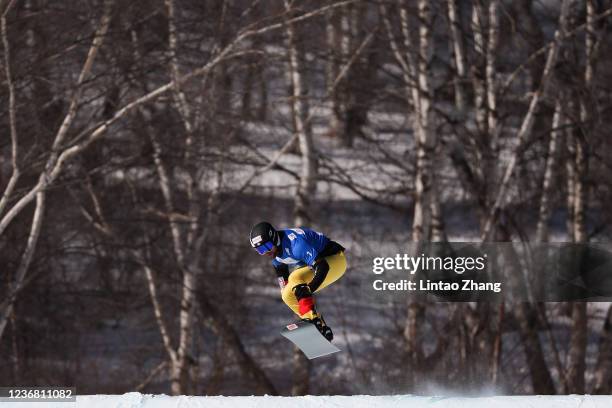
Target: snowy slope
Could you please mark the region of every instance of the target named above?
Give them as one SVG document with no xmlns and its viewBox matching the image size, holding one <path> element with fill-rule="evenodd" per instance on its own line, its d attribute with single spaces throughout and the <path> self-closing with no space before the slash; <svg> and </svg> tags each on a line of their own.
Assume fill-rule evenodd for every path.
<svg viewBox="0 0 612 408">
<path fill-rule="evenodd" d="M 397 408 L 401 407 L 418 408 L 558 408 L 608 408 L 612 406 L 612 396 L 580 396 L 576 395 L 564 396 L 499 396 L 472 398 L 450 397 L 426 397 L 406 395 L 390 396 L 325 396 L 279 397 L 262 396 L 226 397 L 221 396 L 205 397 L 191 397 L 187 396 L 173 397 L 162 395 L 145 395 L 138 393 L 129 393 L 122 395 L 110 395 L 78 396 L 76 406 L 80 408 L 240 408 L 244 407 L 255 408 L 313 408 L 317 407 L 350 408 Z M 61 408 L 74 407 L 73 403 L 20 403 L 1 403 L 2 408 L 35 408 L 52 407 Z"/>
</svg>

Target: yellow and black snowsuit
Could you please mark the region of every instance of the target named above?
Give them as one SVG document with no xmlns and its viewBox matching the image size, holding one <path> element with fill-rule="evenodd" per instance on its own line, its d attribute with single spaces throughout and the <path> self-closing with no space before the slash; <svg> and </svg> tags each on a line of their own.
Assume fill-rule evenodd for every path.
<svg viewBox="0 0 612 408">
<path fill-rule="evenodd" d="M 274 265 L 282 291 L 282 298 L 284 302 L 295 314 L 304 319 L 313 319 L 318 317 L 314 304 L 313 294 L 317 293 L 343 276 L 347 267 L 347 263 L 343 247 L 334 241 L 329 241 L 315 259 L 311 266 L 307 265 L 292 268 L 288 265 L 276 262 Z"/>
</svg>

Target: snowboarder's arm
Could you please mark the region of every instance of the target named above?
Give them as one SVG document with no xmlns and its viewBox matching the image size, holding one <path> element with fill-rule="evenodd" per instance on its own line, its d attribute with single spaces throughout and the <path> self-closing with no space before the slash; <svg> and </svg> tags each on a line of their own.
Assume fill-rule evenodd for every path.
<svg viewBox="0 0 612 408">
<path fill-rule="evenodd" d="M 281 291 L 283 290 L 286 285 L 288 281 L 289 272 L 288 269 L 288 265 L 279 262 L 273 261 L 273 265 L 277 276 L 277 280 Z"/>
<path fill-rule="evenodd" d="M 334 241 L 329 241 L 323 250 L 317 255 L 312 264 L 312 268 L 314 272 L 314 276 L 312 280 L 308 285 L 311 291 L 312 292 L 316 291 L 325 279 L 328 273 L 329 269 L 329 265 L 327 261 L 326 262 L 326 257 L 344 251 L 344 247 Z"/>
<path fill-rule="evenodd" d="M 314 276 L 312 280 L 308 285 L 311 291 L 311 292 L 315 292 L 323 282 L 325 279 L 329 270 L 329 265 L 325 259 L 326 258 L 318 258 L 314 263 L 313 267 Z"/>
</svg>

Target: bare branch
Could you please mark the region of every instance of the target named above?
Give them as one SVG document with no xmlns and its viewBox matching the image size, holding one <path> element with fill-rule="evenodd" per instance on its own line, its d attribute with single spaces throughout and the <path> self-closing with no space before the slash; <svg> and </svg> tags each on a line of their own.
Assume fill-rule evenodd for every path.
<svg viewBox="0 0 612 408">
<path fill-rule="evenodd" d="M 0 340 L 9 318 L 12 313 L 15 300 L 24 283 L 26 274 L 32 260 L 33 256 L 40 233 L 45 209 L 45 192 L 39 192 L 36 196 L 36 206 L 28 239 L 25 250 L 22 256 L 16 275 L 15 280 L 10 291 L 5 308 L 0 316 Z"/>
<path fill-rule="evenodd" d="M 171 340 L 163 318 L 162 308 L 159 302 L 159 297 L 157 293 L 157 286 L 151 268 L 145 263 L 143 263 L 143 267 L 147 280 L 149 293 L 153 306 L 154 313 L 166 352 L 167 352 L 170 359 L 173 364 L 177 363 L 178 358 L 177 354 L 171 343 Z"/>
<path fill-rule="evenodd" d="M 136 392 L 140 392 L 144 390 L 144 388 L 150 384 L 160 372 L 167 368 L 167 361 L 163 361 L 151 371 L 147 377 L 138 385 L 134 388 L 135 393 Z"/>
<path fill-rule="evenodd" d="M 55 137 L 52 150 L 50 156 L 47 160 L 44 171 L 42 172 L 36 185 L 17 202 L 4 216 L 0 221 L 0 234 L 1 236 L 11 222 L 35 197 L 40 192 L 53 182 L 58 175 L 66 158 L 64 156 L 65 151 L 58 157 L 59 149 L 76 115 L 77 108 L 83 89 L 83 83 L 90 72 L 94 61 L 104 39 L 110 23 L 112 0 L 105 1 L 105 10 L 89 50 L 87 58 L 83 66 L 77 82 L 77 86 L 66 115 Z"/>
<path fill-rule="evenodd" d="M 16 0 L 12 0 L 5 9 L 0 20 L 1 28 L 1 33 L 4 50 L 4 61 L 6 80 L 9 93 L 9 116 L 11 143 L 11 154 L 12 174 L 0 200 L 0 215 L 2 214 L 11 196 L 20 176 L 20 172 L 18 162 L 18 138 L 16 124 L 16 112 L 15 89 L 12 77 L 11 68 L 10 47 L 7 32 L 6 17 L 12 6 Z"/>
<path fill-rule="evenodd" d="M 559 42 L 568 39 L 584 30 L 588 24 L 593 24 L 598 21 L 606 18 L 612 15 L 612 7 L 605 11 L 592 17 L 589 21 L 577 26 L 572 30 L 562 33 L 559 37 L 555 33 L 555 38 L 545 46 L 539 49 L 532 54 L 509 75 L 504 83 L 501 87 L 501 94 L 503 94 L 510 85 L 517 79 L 519 74 L 530 64 L 537 58 L 545 53 L 554 47 L 558 47 Z"/>
<path fill-rule="evenodd" d="M 0 235 L 2 235 L 7 227 L 13 220 L 34 198 L 37 192 L 46 188 L 55 181 L 63 169 L 65 162 L 81 152 L 94 142 L 102 138 L 110 127 L 128 114 L 142 105 L 153 100 L 171 90 L 175 86 L 207 73 L 221 62 L 226 60 L 233 50 L 246 39 L 257 35 L 261 35 L 282 28 L 287 24 L 301 22 L 324 13 L 328 10 L 352 3 L 357 0 L 348 0 L 318 9 L 283 22 L 274 24 L 258 29 L 248 29 L 238 34 L 235 39 L 206 64 L 202 67 L 193 71 L 146 94 L 129 103 L 119 110 L 109 119 L 95 127 L 83 140 L 62 151 L 55 161 L 55 152 L 50 158 L 36 185 L 31 188 L 5 215 L 0 221 Z"/>
<path fill-rule="evenodd" d="M 549 51 L 540 86 L 538 90 L 534 93 L 528 110 L 523 120 L 517 136 L 518 142 L 513 154 L 509 161 L 503 176 L 495 201 L 491 208 L 483 228 L 481 235 L 481 239 L 484 243 L 489 240 L 497 214 L 503 205 L 512 175 L 517 164 L 519 155 L 522 150 L 526 139 L 529 137 L 534 120 L 536 111 L 543 96 L 546 92 L 549 80 L 552 73 L 552 69 L 556 61 L 563 31 L 562 27 L 569 8 L 569 0 L 563 0 L 561 8 L 561 14 L 559 18 L 559 28 L 555 33 L 555 41 Z"/>
</svg>

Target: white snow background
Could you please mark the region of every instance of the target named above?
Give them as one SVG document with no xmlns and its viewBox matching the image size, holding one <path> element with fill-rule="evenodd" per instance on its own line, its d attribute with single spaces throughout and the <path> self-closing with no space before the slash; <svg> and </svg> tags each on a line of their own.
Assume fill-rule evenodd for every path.
<svg viewBox="0 0 612 408">
<path fill-rule="evenodd" d="M 122 395 L 99 395 L 77 396 L 77 402 L 51 402 L 47 403 L 31 402 L 0 403 L 1 408 L 41 408 L 45 407 L 60 408 L 76 407 L 81 408 L 244 408 L 317 408 L 321 407 L 346 408 L 397 408 L 401 407 L 414 408 L 608 408 L 612 407 L 612 396 L 571 395 L 567 396 L 497 396 L 469 398 L 465 397 L 446 397 L 402 395 L 388 396 L 370 396 L 366 395 L 344 396 L 312 396 L 290 397 L 256 396 L 234 396 L 230 397 L 218 396 L 205 397 L 185 396 L 145 395 L 135 392 Z"/>
</svg>

